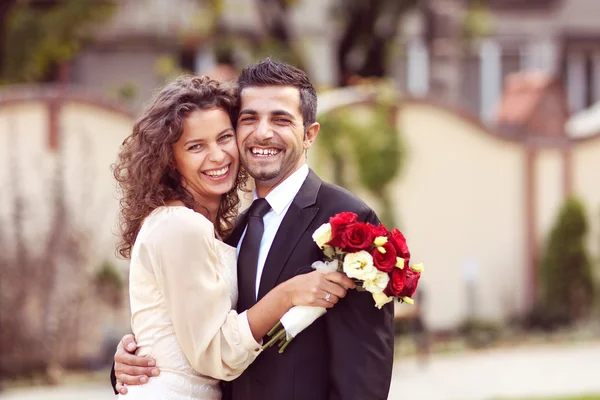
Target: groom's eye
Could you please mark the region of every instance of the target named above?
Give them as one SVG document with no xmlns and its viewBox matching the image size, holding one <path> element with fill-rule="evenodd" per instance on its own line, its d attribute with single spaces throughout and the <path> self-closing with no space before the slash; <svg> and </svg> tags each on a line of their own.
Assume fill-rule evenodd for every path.
<svg viewBox="0 0 600 400">
<path fill-rule="evenodd" d="M 245 117 L 242 117 L 240 120 L 240 122 L 249 122 L 255 120 L 255 117 L 249 116 Z"/>
</svg>

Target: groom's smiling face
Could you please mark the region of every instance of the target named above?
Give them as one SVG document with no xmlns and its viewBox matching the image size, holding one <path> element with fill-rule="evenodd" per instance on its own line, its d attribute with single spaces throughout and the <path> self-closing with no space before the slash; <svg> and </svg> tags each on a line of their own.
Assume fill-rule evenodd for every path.
<svg viewBox="0 0 600 400">
<path fill-rule="evenodd" d="M 241 94 L 241 110 L 238 118 L 237 131 L 237 137 L 241 160 L 251 176 L 261 185 L 272 188 L 284 180 L 305 163 L 305 150 L 311 146 L 318 132 L 319 126 L 317 122 L 305 129 L 300 108 L 300 94 L 297 88 L 290 86 L 262 86 L 244 88 Z"/>
</svg>

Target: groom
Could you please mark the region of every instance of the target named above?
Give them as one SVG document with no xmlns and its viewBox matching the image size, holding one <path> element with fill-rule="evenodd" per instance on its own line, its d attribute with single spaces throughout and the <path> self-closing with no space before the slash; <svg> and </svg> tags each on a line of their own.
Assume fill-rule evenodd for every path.
<svg viewBox="0 0 600 400">
<path fill-rule="evenodd" d="M 323 255 L 312 239 L 313 232 L 335 214 L 344 211 L 357 213 L 361 221 L 378 224 L 377 215 L 365 203 L 344 189 L 322 181 L 306 164 L 306 153 L 316 138 L 320 127 L 316 120 L 317 97 L 315 89 L 304 72 L 292 66 L 267 59 L 244 69 L 238 79 L 241 103 L 237 126 L 237 139 L 242 163 L 255 180 L 255 199 L 266 199 L 271 209 L 263 216 L 264 230 L 258 249 L 258 265 L 242 265 L 247 247 L 239 252 L 249 225 L 247 212 L 241 214 L 228 243 L 238 248 L 239 313 L 246 310 L 275 286 L 301 273 L 308 272 L 313 262 L 323 259 Z M 387 400 L 391 378 L 393 357 L 393 303 L 389 303 L 378 311 L 369 293 L 349 290 L 346 297 L 296 337 L 283 354 L 279 354 L 276 347 L 268 349 L 237 379 L 226 384 L 225 398 L 232 400 L 372 400 Z M 154 369 L 152 360 L 134 356 L 135 344 L 129 335 L 124 337 L 115 355 L 115 368 L 119 383 L 115 386 L 114 374 L 112 381 L 117 390 L 124 390 L 122 383 L 135 384 L 146 382 Z"/>
</svg>

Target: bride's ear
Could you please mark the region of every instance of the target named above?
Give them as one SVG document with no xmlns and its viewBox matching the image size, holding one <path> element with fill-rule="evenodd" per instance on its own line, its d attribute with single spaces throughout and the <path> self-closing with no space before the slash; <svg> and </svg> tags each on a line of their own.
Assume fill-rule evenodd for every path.
<svg viewBox="0 0 600 400">
<path fill-rule="evenodd" d="M 305 131 L 304 140 L 303 145 L 304 143 L 304 149 L 306 150 L 310 148 L 318 135 L 320 128 L 320 124 L 317 122 L 315 122 L 309 126 Z"/>
</svg>

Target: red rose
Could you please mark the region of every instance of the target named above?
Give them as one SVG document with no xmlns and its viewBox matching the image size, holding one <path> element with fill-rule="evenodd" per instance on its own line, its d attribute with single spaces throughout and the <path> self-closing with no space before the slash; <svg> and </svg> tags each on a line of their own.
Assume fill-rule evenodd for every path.
<svg viewBox="0 0 600 400">
<path fill-rule="evenodd" d="M 399 296 L 403 289 L 405 285 L 406 277 L 406 268 L 402 269 L 394 268 L 391 275 L 390 280 L 387 287 L 384 292 L 387 296 L 395 296 L 395 297 Z"/>
<path fill-rule="evenodd" d="M 378 248 L 374 248 L 372 251 L 373 260 L 375 265 L 378 270 L 388 273 L 392 271 L 396 263 L 396 252 L 394 248 L 391 243 L 387 242 L 381 247 L 385 250 L 385 254 L 381 253 Z"/>
<path fill-rule="evenodd" d="M 383 236 L 384 237 L 388 236 L 389 233 L 387 229 L 384 225 L 380 224 L 377 226 L 373 226 L 372 229 L 374 236 L 377 237 Z"/>
<path fill-rule="evenodd" d="M 388 236 L 388 240 L 391 242 L 395 249 L 398 257 L 404 258 L 407 263 L 410 258 L 410 253 L 404 235 L 397 229 L 393 229 Z"/>
<path fill-rule="evenodd" d="M 419 279 L 420 279 L 421 273 L 412 271 L 410 268 L 404 268 L 407 270 L 405 276 L 405 281 L 404 286 L 399 295 L 401 297 L 407 297 L 412 298 L 417 288 Z"/>
<path fill-rule="evenodd" d="M 345 231 L 348 225 L 355 223 L 357 220 L 357 214 L 350 212 L 341 212 L 330 218 L 329 222 L 331 226 L 332 230 L 332 239 L 327 243 L 330 245 L 336 247 L 342 247 L 342 239 Z"/>
<path fill-rule="evenodd" d="M 368 224 L 360 222 L 348 225 L 345 230 L 342 239 L 342 249 L 346 252 L 355 252 L 363 250 L 367 250 L 373 245 L 374 237 L 371 228 Z"/>
</svg>

